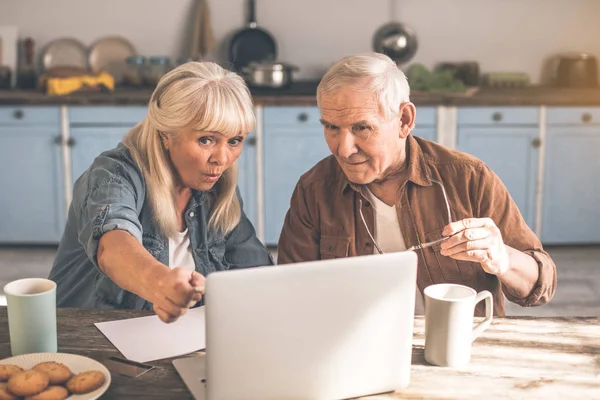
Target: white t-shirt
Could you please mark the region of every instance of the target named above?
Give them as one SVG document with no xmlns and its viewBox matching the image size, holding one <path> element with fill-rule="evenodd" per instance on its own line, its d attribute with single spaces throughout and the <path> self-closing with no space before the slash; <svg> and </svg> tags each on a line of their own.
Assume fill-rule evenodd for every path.
<svg viewBox="0 0 600 400">
<path fill-rule="evenodd" d="M 371 202 L 374 209 L 375 221 L 375 226 L 374 239 L 384 253 L 389 253 L 403 251 L 407 249 L 404 240 L 399 223 L 396 206 L 390 206 L 380 200 L 365 186 L 367 196 Z M 415 304 L 415 315 L 424 315 L 424 302 L 422 294 L 417 286 Z"/>
<path fill-rule="evenodd" d="M 171 268 L 178 267 L 190 270 L 195 270 L 195 264 L 192 255 L 192 251 L 190 244 L 189 232 L 187 228 L 182 232 L 177 232 L 174 238 L 169 237 L 169 267 Z"/>
</svg>

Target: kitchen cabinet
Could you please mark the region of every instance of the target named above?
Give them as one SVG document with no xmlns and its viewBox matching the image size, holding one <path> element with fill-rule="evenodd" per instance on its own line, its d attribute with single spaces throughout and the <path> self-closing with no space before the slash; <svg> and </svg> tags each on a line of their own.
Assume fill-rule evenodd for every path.
<svg viewBox="0 0 600 400">
<path fill-rule="evenodd" d="M 121 141 L 125 134 L 129 131 L 130 127 L 126 127 L 104 126 L 105 127 L 75 127 L 70 129 L 70 139 L 68 143 L 71 147 L 71 167 L 73 183 L 87 170 L 97 156 L 106 150 L 113 149 Z"/>
<path fill-rule="evenodd" d="M 63 176 L 62 171 L 60 114 L 58 107 L 0 107 L 0 196 L 0 244 L 50 244 L 59 242 L 64 228 L 65 217 Z"/>
<path fill-rule="evenodd" d="M 257 229 L 258 215 L 257 192 L 256 157 L 256 133 L 252 132 L 245 140 L 243 145 L 243 149 L 241 154 L 237 161 L 238 165 L 238 186 L 243 202 L 243 210 L 250 221 L 253 225 L 255 230 Z"/>
<path fill-rule="evenodd" d="M 437 141 L 437 130 L 436 126 L 437 116 L 437 111 L 436 107 L 417 107 L 415 126 L 412 132 L 413 135 L 432 141 Z"/>
<path fill-rule="evenodd" d="M 535 107 L 466 107 L 458 109 L 458 126 L 457 149 L 478 157 L 500 177 L 518 207 L 526 222 L 531 228 L 535 230 L 536 202 L 536 188 L 538 173 L 538 162 L 540 145 L 538 124 L 539 110 Z"/>
<path fill-rule="evenodd" d="M 600 244 L 600 189 L 598 185 L 600 173 L 600 108 L 570 107 L 557 107 L 547 109 L 547 129 L 546 152 L 544 167 L 544 187 L 542 203 L 542 241 L 546 244 Z"/>
<path fill-rule="evenodd" d="M 264 154 L 265 226 L 265 245 L 277 245 L 285 216 L 289 208 L 291 196 L 296 184 L 301 176 L 323 158 L 331 154 L 325 142 L 323 129 L 319 121 L 320 115 L 317 107 L 273 107 L 264 107 L 263 127 L 264 131 Z"/>
<path fill-rule="evenodd" d="M 145 117 L 147 110 L 146 106 L 124 106 L 118 107 L 90 106 L 88 107 L 71 107 L 69 111 L 70 137 L 67 143 L 71 148 L 71 174 L 73 184 L 91 164 L 98 155 L 107 150 L 114 148 L 122 139 L 128 131 Z"/>
</svg>

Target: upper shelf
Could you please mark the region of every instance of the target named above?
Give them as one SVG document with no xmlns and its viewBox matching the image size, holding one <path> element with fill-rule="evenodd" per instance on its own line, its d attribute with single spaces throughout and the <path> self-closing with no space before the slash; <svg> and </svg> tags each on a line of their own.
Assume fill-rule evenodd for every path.
<svg viewBox="0 0 600 400">
<path fill-rule="evenodd" d="M 553 106 L 600 106 L 600 89 L 561 89 L 537 87 L 519 89 L 481 89 L 472 94 L 431 93 L 417 92 L 411 93 L 411 99 L 416 105 L 475 106 L 538 106 L 542 105 Z M 143 105 L 148 103 L 152 90 L 133 90 L 119 89 L 111 93 L 84 93 L 61 96 L 50 96 L 34 91 L 0 91 L 0 105 L 130 105 Z M 265 105 L 316 105 L 316 92 L 317 82 L 312 81 L 306 82 L 299 81 L 292 84 L 288 89 L 251 89 L 256 104 Z"/>
</svg>

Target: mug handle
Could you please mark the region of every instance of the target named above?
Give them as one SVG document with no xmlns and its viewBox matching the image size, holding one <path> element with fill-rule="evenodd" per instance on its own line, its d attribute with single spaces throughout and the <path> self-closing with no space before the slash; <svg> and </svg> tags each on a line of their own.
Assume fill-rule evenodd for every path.
<svg viewBox="0 0 600 400">
<path fill-rule="evenodd" d="M 475 300 L 475 304 L 477 304 L 481 301 L 485 299 L 486 305 L 485 319 L 475 326 L 472 331 L 472 342 L 490 325 L 493 318 L 493 296 L 489 291 L 485 290 L 478 293 Z"/>
</svg>

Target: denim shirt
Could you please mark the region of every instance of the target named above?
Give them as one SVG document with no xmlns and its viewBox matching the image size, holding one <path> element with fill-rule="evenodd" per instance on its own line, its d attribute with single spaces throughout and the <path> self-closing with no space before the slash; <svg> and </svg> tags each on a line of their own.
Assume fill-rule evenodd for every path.
<svg viewBox="0 0 600 400">
<path fill-rule="evenodd" d="M 116 148 L 103 153 L 96 158 L 91 166 L 75 183 L 66 226 L 49 278 L 57 283 L 57 306 L 62 307 L 113 309 L 152 309 L 152 304 L 132 293 L 122 289 L 100 270 L 97 263 L 98 242 L 104 233 L 117 229 L 127 231 L 141 243 L 155 259 L 168 266 L 169 262 L 168 238 L 160 234 L 154 221 L 143 175 L 126 147 L 121 142 Z M 227 235 L 208 228 L 208 221 L 216 195 L 216 185 L 209 192 L 194 191 L 185 211 L 185 219 L 190 237 L 190 243 L 196 271 L 206 277 L 211 272 L 273 264 L 271 256 L 256 236 L 254 228 L 243 211 L 239 224 Z M 237 196 L 242 206 L 242 200 L 237 190 Z"/>
</svg>

